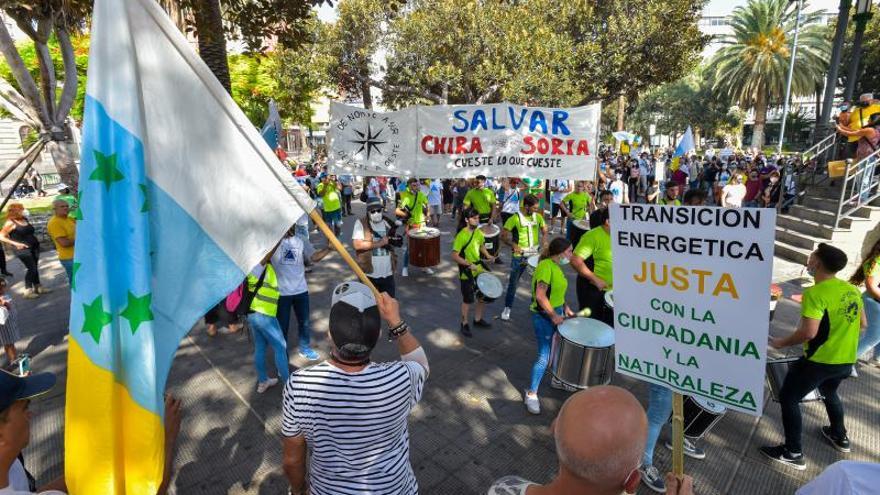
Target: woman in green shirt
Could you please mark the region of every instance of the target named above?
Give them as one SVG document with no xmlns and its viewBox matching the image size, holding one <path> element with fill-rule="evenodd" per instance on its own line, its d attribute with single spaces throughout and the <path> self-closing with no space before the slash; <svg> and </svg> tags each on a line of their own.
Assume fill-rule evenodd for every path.
<svg viewBox="0 0 880 495">
<path fill-rule="evenodd" d="M 532 279 L 532 319 L 538 348 L 537 357 L 532 368 L 530 388 L 525 393 L 524 402 L 528 411 L 533 414 L 540 414 L 540 405 L 537 394 L 540 383 L 549 363 L 552 340 L 558 326 L 564 321 L 564 317 L 571 317 L 575 315 L 565 302 L 565 296 L 567 289 L 567 281 L 561 266 L 568 264 L 572 256 L 572 243 L 564 238 L 558 237 L 553 240 L 541 255 L 538 265 Z"/>
</svg>

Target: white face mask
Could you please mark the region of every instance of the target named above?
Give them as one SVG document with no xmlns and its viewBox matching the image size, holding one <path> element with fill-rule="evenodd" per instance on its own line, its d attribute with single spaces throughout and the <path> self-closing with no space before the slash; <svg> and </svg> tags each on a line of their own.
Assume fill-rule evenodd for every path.
<svg viewBox="0 0 880 495">
<path fill-rule="evenodd" d="M 369 216 L 371 222 L 377 223 L 381 222 L 383 217 L 382 212 L 377 212 L 373 213 L 370 213 Z"/>
<path fill-rule="evenodd" d="M 559 262 L 560 265 L 565 266 L 563 265 L 568 265 L 570 262 L 570 258 L 566 257 L 560 257 Z"/>
<path fill-rule="evenodd" d="M 770 183 L 774 183 L 773 184 L 777 183 L 779 179 L 775 177 L 771 177 L 773 178 L 770 178 Z"/>
</svg>

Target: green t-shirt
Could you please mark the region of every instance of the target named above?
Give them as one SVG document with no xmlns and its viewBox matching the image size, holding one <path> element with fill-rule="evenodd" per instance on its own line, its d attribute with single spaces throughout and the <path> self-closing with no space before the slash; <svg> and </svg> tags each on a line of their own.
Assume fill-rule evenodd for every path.
<svg viewBox="0 0 880 495">
<path fill-rule="evenodd" d="M 664 196 L 657 201 L 657 204 L 667 206 L 680 206 L 682 205 L 680 200 L 676 199 L 672 201 L 669 200 L 668 197 Z"/>
<path fill-rule="evenodd" d="M 583 220 L 586 216 L 588 206 L 592 199 L 588 193 L 584 192 L 572 192 L 563 197 L 563 202 L 570 213 L 573 220 Z"/>
<path fill-rule="evenodd" d="M 549 259 L 544 259 L 539 262 L 532 279 L 532 303 L 530 307 L 532 312 L 538 312 L 542 311 L 537 302 L 536 293 L 538 282 L 542 282 L 548 285 L 548 298 L 551 306 L 555 309 L 565 304 L 565 296 L 567 289 L 567 280 L 561 267 L 554 260 Z"/>
<path fill-rule="evenodd" d="M 516 229 L 518 237 L 518 245 L 525 251 L 535 251 L 539 248 L 540 242 L 540 233 L 545 224 L 543 216 L 537 213 L 532 213 L 529 217 L 519 212 L 506 219 L 503 228 L 506 230 L 512 232 Z"/>
<path fill-rule="evenodd" d="M 604 227 L 600 226 L 589 231 L 581 237 L 574 251 L 575 255 L 585 260 L 592 256 L 594 260 L 594 267 L 593 272 L 611 287 L 613 282 L 612 265 L 612 254 L 610 233 L 605 231 Z"/>
<path fill-rule="evenodd" d="M 456 236 L 453 243 L 452 251 L 456 252 L 468 262 L 477 264 L 481 259 L 480 247 L 485 243 L 485 237 L 483 233 L 479 228 L 473 231 L 469 230 L 466 226 Z M 460 279 L 464 280 L 468 278 L 464 271 L 465 267 L 461 267 Z M 485 270 L 481 268 L 472 271 L 472 276 L 475 277 Z"/>
<path fill-rule="evenodd" d="M 863 266 L 863 271 L 866 277 L 880 277 L 880 256 L 876 257 L 876 258 L 866 261 Z"/>
<path fill-rule="evenodd" d="M 853 364 L 857 359 L 856 353 L 861 327 L 860 315 L 863 309 L 863 303 L 860 292 L 855 286 L 837 278 L 832 278 L 819 283 L 805 290 L 803 294 L 801 316 L 820 321 L 819 330 L 816 336 L 804 344 L 804 354 L 810 361 L 826 364 Z"/>
<path fill-rule="evenodd" d="M 428 203 L 427 197 L 424 193 L 420 192 L 415 195 L 410 191 L 408 190 L 400 193 L 400 203 L 398 207 L 401 209 L 410 209 L 411 215 L 407 223 L 412 226 L 424 223 L 424 208 Z"/>
<path fill-rule="evenodd" d="M 484 187 L 479 189 L 470 189 L 465 196 L 463 202 L 465 207 L 472 206 L 476 211 L 482 215 L 486 215 L 491 213 L 496 199 L 494 192 L 488 188 Z"/>
<path fill-rule="evenodd" d="M 341 206 L 339 191 L 336 184 L 332 182 L 327 184 L 323 183 L 319 184 L 316 191 L 318 195 L 322 198 L 324 211 L 328 213 L 340 210 Z"/>
</svg>

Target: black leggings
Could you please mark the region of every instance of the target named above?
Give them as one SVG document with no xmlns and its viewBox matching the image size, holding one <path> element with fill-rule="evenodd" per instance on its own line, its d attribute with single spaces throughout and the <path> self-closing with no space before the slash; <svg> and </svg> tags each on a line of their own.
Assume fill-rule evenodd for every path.
<svg viewBox="0 0 880 495">
<path fill-rule="evenodd" d="M 576 288 L 579 310 L 589 307 L 591 311 L 590 317 L 603 322 L 612 327 L 614 318 L 613 310 L 607 307 L 604 300 L 604 292 L 599 289 L 584 277 L 578 276 L 576 280 Z"/>
<path fill-rule="evenodd" d="M 26 289 L 32 289 L 40 285 L 39 272 L 38 274 L 39 245 L 37 245 L 17 252 L 16 255 L 26 267 L 25 282 Z"/>
<path fill-rule="evenodd" d="M 801 453 L 802 419 L 800 407 L 800 402 L 808 393 L 817 388 L 822 395 L 833 435 L 841 437 L 847 434 L 844 425 L 844 411 L 837 390 L 843 379 L 849 377 L 852 370 L 852 364 L 837 364 L 833 365 L 817 363 L 802 358 L 791 364 L 780 391 L 780 404 L 785 435 L 785 445 L 789 452 Z"/>
</svg>

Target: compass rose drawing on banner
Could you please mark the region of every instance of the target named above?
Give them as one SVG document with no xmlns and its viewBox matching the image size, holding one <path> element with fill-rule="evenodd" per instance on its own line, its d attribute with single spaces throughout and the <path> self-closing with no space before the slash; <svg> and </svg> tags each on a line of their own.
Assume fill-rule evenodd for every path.
<svg viewBox="0 0 880 495">
<path fill-rule="evenodd" d="M 360 146 L 354 155 L 358 155 L 366 151 L 366 157 L 368 161 L 374 152 L 380 155 L 384 154 L 379 150 L 379 145 L 385 144 L 389 141 L 379 140 L 385 128 L 381 128 L 374 134 L 370 123 L 368 123 L 365 131 L 360 131 L 356 129 L 352 129 L 354 133 L 356 133 L 360 139 L 351 140 L 351 142 Z"/>
</svg>

